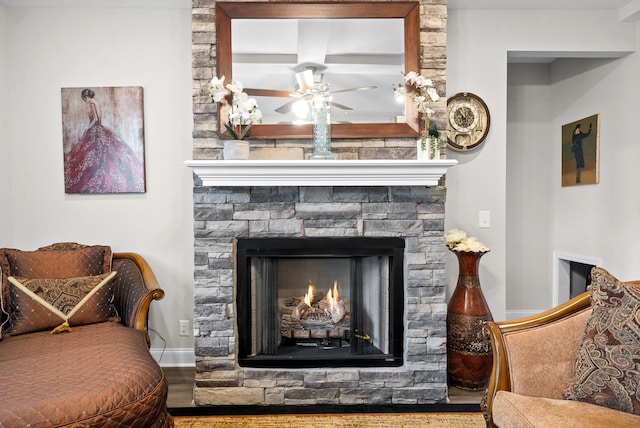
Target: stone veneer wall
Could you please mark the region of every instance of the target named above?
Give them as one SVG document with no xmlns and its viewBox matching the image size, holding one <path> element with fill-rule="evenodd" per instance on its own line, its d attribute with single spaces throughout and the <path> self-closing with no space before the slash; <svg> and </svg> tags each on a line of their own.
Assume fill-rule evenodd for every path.
<svg viewBox="0 0 640 428">
<path fill-rule="evenodd" d="M 407 187 L 201 187 L 196 185 L 194 192 L 195 204 L 195 276 L 196 380 L 194 395 L 196 405 L 304 405 L 327 404 L 339 405 L 422 404 L 443 403 L 446 397 L 446 318 L 444 258 L 445 248 L 443 240 L 445 189 L 439 186 L 429 188 L 417 186 Z M 405 237 L 405 288 L 404 363 L 402 367 L 382 368 L 356 368 L 280 369 L 244 368 L 237 365 L 235 352 L 234 287 L 234 242 L 236 237 Z"/>
<path fill-rule="evenodd" d="M 259 405 L 350 404 L 418 404 L 443 402 L 446 395 L 446 317 L 443 239 L 445 187 L 400 187 L 386 188 L 312 187 L 221 188 L 200 186 L 196 180 L 194 192 L 195 240 L 195 322 L 196 380 L 194 395 L 196 405 L 253 404 Z M 233 268 L 233 239 L 241 236 L 406 236 L 405 309 L 407 316 L 405 327 L 405 363 L 403 367 L 378 369 L 240 369 L 235 362 L 235 338 Z M 194 126 L 193 133 L 193 159 L 222 159 L 222 143 L 216 136 L 217 125 L 216 106 L 208 97 L 208 83 L 215 74 L 215 0 L 192 0 L 192 57 Z M 434 81 L 439 94 L 446 94 L 446 32 L 447 0 L 420 0 L 420 31 L 421 73 Z M 332 140 L 332 149 L 338 159 L 415 159 L 415 139 L 405 138 L 361 139 Z M 310 141 L 288 140 L 252 141 L 252 159 L 306 159 L 310 154 Z M 447 98 L 443 97 L 432 106 L 435 111 L 433 119 L 443 130 Z"/>
</svg>

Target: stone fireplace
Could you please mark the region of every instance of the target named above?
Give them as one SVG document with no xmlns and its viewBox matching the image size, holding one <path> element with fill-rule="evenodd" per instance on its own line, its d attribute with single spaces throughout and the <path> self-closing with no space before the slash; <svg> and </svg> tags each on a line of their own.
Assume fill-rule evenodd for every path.
<svg viewBox="0 0 640 428">
<path fill-rule="evenodd" d="M 195 277 L 196 377 L 194 396 L 197 405 L 244 405 L 275 406 L 328 404 L 335 405 L 420 404 L 443 403 L 446 398 L 446 331 L 444 217 L 445 187 L 437 184 L 437 179 L 416 179 L 432 186 L 417 185 L 405 176 L 406 185 L 364 185 L 368 178 L 358 178 L 358 166 L 372 164 L 365 161 L 336 161 L 329 163 L 306 161 L 290 164 L 280 163 L 277 170 L 286 175 L 287 166 L 304 165 L 306 176 L 316 179 L 317 186 L 292 186 L 270 185 L 266 176 L 253 178 L 255 185 L 215 185 L 221 180 L 207 176 L 207 171 L 222 175 L 228 165 L 237 170 L 236 162 L 212 161 L 204 168 L 192 161 L 197 180 L 194 191 L 195 243 Z M 293 240 L 295 250 L 282 253 L 286 256 L 304 253 L 305 243 L 333 240 L 353 241 L 358 249 L 368 240 L 389 239 L 400 256 L 394 257 L 396 269 L 401 269 L 401 292 L 393 295 L 402 301 L 387 300 L 399 310 L 401 326 L 391 340 L 399 340 L 401 354 L 394 356 L 388 342 L 380 341 L 383 351 L 392 353 L 387 364 L 353 361 L 343 364 L 324 361 L 285 364 L 248 366 L 245 359 L 252 351 L 239 347 L 238 314 L 249 309 L 238 290 L 238 263 L 247 261 L 237 255 L 245 252 L 247 239 L 254 247 L 257 240 Z M 378 174 L 383 181 L 392 182 L 393 172 L 384 173 L 384 165 L 418 173 L 456 163 L 444 160 L 421 163 L 414 161 L 391 161 L 378 164 Z M 354 172 L 351 181 L 340 174 L 322 177 L 314 176 L 315 171 L 330 170 L 334 163 L 353 167 Z M 332 337 L 332 346 L 348 343 L 350 354 L 354 332 L 350 330 L 347 337 Z M 259 171 L 267 162 L 246 161 L 243 167 Z M 327 255 L 310 249 L 307 255 Z M 321 343 L 321 337 L 301 343 Z M 339 186 L 331 183 L 338 177 L 344 184 Z M 369 336 L 385 336 L 370 329 Z M 359 256 L 364 253 L 357 249 L 353 254 Z M 393 272 L 383 263 L 385 272 Z M 238 173 L 238 177 L 246 177 L 246 173 Z"/>
<path fill-rule="evenodd" d="M 308 140 L 273 140 L 252 142 L 251 165 L 220 161 L 223 143 L 218 140 L 215 105 L 207 95 L 208 85 L 215 72 L 215 1 L 193 0 L 193 161 L 186 162 L 194 171 L 194 317 L 196 368 L 194 399 L 197 406 L 243 405 L 262 406 L 349 405 L 405 405 L 443 403 L 446 399 L 446 326 L 444 220 L 445 186 L 441 176 L 455 161 L 436 161 L 427 165 L 415 161 L 415 139 L 391 138 L 334 140 L 331 147 L 339 161 L 314 162 L 306 160 L 312 151 Z M 302 367 L 252 367 L 242 364 L 237 317 L 239 312 L 236 268 L 239 240 L 248 239 L 329 239 L 391 238 L 402 240 L 402 284 L 400 358 L 382 344 L 382 351 L 391 352 L 394 363 L 386 366 L 320 364 Z M 440 94 L 446 93 L 446 0 L 420 1 L 420 67 L 423 74 L 435 81 Z M 447 99 L 443 97 L 434 106 L 433 121 L 443 127 Z M 298 159 L 292 163 L 270 161 L 269 159 Z"/>
</svg>

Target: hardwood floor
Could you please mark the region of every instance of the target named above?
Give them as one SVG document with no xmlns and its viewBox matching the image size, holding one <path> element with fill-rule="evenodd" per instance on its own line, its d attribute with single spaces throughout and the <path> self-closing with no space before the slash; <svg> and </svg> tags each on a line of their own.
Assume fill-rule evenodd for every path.
<svg viewBox="0 0 640 428">
<path fill-rule="evenodd" d="M 454 387 L 448 387 L 448 395 L 447 402 L 450 404 L 480 404 L 482 397 L 486 390 L 478 391 L 468 391 L 464 390 Z"/>
<path fill-rule="evenodd" d="M 193 389 L 195 377 L 195 367 L 162 367 L 169 384 L 169 388 L 167 404 L 167 408 L 180 408 L 193 407 Z"/>
<path fill-rule="evenodd" d="M 169 391 L 167 404 L 169 408 L 183 408 L 194 407 L 193 398 L 193 388 L 195 376 L 195 367 L 165 367 L 163 370 L 168 381 L 169 385 Z M 479 404 L 484 391 L 466 391 L 456 388 L 450 387 L 448 393 L 448 404 Z"/>
</svg>

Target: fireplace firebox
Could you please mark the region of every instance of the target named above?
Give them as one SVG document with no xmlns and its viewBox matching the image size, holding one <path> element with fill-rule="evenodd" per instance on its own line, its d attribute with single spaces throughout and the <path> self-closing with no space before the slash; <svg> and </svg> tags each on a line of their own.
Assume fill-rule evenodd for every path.
<svg viewBox="0 0 640 428">
<path fill-rule="evenodd" d="M 237 280 L 238 364 L 245 367 L 374 367 L 399 366 L 403 365 L 404 265 L 404 238 L 267 238 L 237 239 Z"/>
</svg>

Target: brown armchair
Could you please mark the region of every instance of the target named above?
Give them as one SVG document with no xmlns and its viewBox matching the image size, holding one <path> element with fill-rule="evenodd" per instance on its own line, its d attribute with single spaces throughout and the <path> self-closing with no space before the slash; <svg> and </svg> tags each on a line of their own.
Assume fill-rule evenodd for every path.
<svg viewBox="0 0 640 428">
<path fill-rule="evenodd" d="M 0 303 L 4 303 L 0 324 L 10 325 L 0 343 L 0 388 L 3 392 L 0 401 L 0 426 L 78 426 L 166 428 L 174 426 L 166 406 L 168 385 L 162 369 L 149 353 L 148 312 L 152 301 L 162 299 L 164 294 L 151 268 L 142 256 L 132 253 L 112 253 L 108 246 L 89 246 L 73 243 L 59 243 L 33 251 L 22 251 L 14 249 L 0 249 L 1 291 Z M 22 283 L 55 291 L 52 295 L 79 296 L 71 287 L 85 292 L 90 286 L 89 298 L 77 303 L 79 318 L 62 318 L 60 309 L 25 287 Z M 56 301 L 74 302 L 70 297 Z"/>
<path fill-rule="evenodd" d="M 587 291 L 564 304 L 537 315 L 517 320 L 501 322 L 487 322 L 484 327 L 491 340 L 494 362 L 483 409 L 488 427 L 609 427 L 623 427 L 640 426 L 640 416 L 592 404 L 562 399 L 563 391 L 573 378 L 576 356 L 591 312 L 590 295 Z"/>
</svg>

